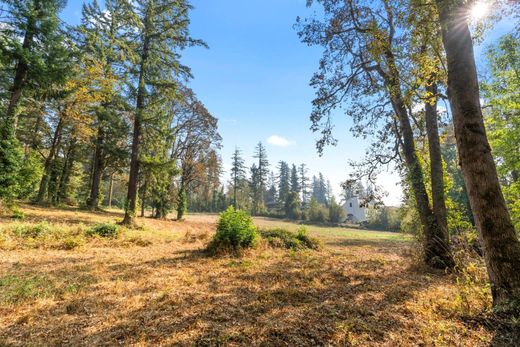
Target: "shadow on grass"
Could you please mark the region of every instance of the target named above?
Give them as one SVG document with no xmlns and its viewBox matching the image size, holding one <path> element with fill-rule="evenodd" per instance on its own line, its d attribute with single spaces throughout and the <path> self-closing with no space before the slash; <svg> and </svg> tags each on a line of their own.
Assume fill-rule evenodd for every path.
<svg viewBox="0 0 520 347">
<path fill-rule="evenodd" d="M 13 345 L 23 345 L 27 343 L 78 346 L 129 344 L 158 344 L 212 346 L 231 344 L 237 345 L 348 345 L 353 334 L 373 343 L 382 343 L 392 334 L 404 328 L 399 317 L 409 315 L 400 305 L 411 298 L 416 291 L 425 290 L 428 285 L 417 275 L 390 262 L 386 263 L 373 259 L 361 260 L 348 264 L 348 269 L 338 265 L 324 263 L 328 258 L 318 253 L 287 255 L 273 260 L 266 265 L 256 266 L 256 258 L 232 261 L 226 266 L 226 260 L 210 258 L 200 251 L 175 251 L 172 256 L 133 263 L 106 264 L 105 279 L 98 278 L 76 296 L 62 298 L 52 305 L 42 307 L 31 313 L 34 317 L 47 317 L 18 322 L 0 329 L 0 336 Z M 106 280 L 140 283 L 140 287 L 119 293 L 125 297 L 146 297 L 141 304 L 132 306 L 114 299 L 114 294 L 104 295 L 98 284 Z M 51 274 L 55 279 L 89 274 L 88 262 L 68 269 L 62 268 Z M 156 271 L 177 282 L 167 290 L 141 280 L 154 277 Z M 179 271 L 192 279 L 187 284 L 178 282 Z M 36 274 L 41 264 L 36 261 L 32 265 Z M 103 324 L 108 319 L 111 324 Z"/>
</svg>

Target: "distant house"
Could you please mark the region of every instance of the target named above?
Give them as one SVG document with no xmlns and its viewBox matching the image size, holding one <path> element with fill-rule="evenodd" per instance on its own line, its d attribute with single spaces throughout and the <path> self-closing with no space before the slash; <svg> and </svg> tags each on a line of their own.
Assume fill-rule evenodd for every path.
<svg viewBox="0 0 520 347">
<path fill-rule="evenodd" d="M 354 196 L 349 198 L 344 202 L 343 207 L 346 216 L 345 223 L 361 223 L 367 221 L 366 214 L 366 207 L 360 206 L 360 202 L 357 196 Z"/>
</svg>

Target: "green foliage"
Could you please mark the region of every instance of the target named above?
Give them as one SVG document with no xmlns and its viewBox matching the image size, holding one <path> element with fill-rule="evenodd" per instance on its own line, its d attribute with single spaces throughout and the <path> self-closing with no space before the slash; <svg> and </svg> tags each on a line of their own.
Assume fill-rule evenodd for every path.
<svg viewBox="0 0 520 347">
<path fill-rule="evenodd" d="M 46 222 L 41 222 L 37 224 L 23 224 L 16 226 L 13 233 L 19 237 L 26 238 L 35 238 L 47 234 L 51 233 L 51 226 Z"/>
<path fill-rule="evenodd" d="M 300 250 L 309 249 L 318 250 L 321 248 L 321 244 L 319 240 L 315 238 L 308 236 L 306 229 L 303 227 L 298 230 L 297 234 L 282 228 L 279 228 L 267 230 L 260 230 L 260 236 L 267 241 L 270 246 L 274 248 L 282 248 L 296 250 Z"/>
<path fill-rule="evenodd" d="M 216 234 L 207 249 L 212 253 L 217 253 L 229 251 L 237 253 L 244 249 L 254 247 L 257 240 L 258 234 L 251 217 L 241 210 L 235 210 L 231 205 L 226 211 L 220 214 Z"/>
<path fill-rule="evenodd" d="M 109 223 L 101 223 L 95 225 L 87 230 L 86 233 L 87 236 L 97 236 L 107 238 L 115 238 L 119 236 L 119 226 L 115 224 Z"/>
<path fill-rule="evenodd" d="M 491 76 L 488 82 L 482 85 L 486 101 L 491 107 L 485 109 L 485 120 L 487 133 L 497 164 L 497 170 L 501 179 L 503 193 L 508 205 L 516 229 L 520 231 L 520 151 L 518 146 L 520 139 L 520 38 L 509 34 L 502 37 L 497 45 L 491 47 L 488 52 L 488 59 L 490 64 Z"/>
<path fill-rule="evenodd" d="M 14 210 L 13 211 L 11 217 L 13 219 L 23 220 L 25 217 L 25 215 L 23 211 L 16 209 Z"/>
<path fill-rule="evenodd" d="M 285 203 L 285 214 L 286 218 L 297 220 L 301 217 L 301 204 L 299 194 L 296 192 L 292 191 L 287 194 L 287 195 Z"/>
<path fill-rule="evenodd" d="M 19 176 L 21 165 L 19 164 L 23 162 L 23 152 L 18 140 L 12 136 L 12 130 L 8 130 L 0 129 L 1 138 L 0 139 L 0 199 L 10 202 L 17 197 L 20 191 L 20 181 Z M 1 128 L 11 127 L 5 123 L 5 119 L 0 116 L 0 122 L 5 124 L 0 125 Z"/>
<path fill-rule="evenodd" d="M 43 167 L 40 154 L 35 151 L 31 151 L 28 155 L 23 162 L 17 175 L 18 185 L 19 189 L 18 196 L 19 198 L 24 199 L 29 198 L 36 190 L 43 172 Z"/>
<path fill-rule="evenodd" d="M 313 222 L 324 223 L 328 221 L 329 217 L 329 212 L 327 208 L 316 200 L 316 198 L 312 197 L 310 201 L 307 213 L 307 220 Z"/>
<path fill-rule="evenodd" d="M 367 210 L 367 221 L 366 226 L 370 229 L 388 231 L 399 231 L 401 227 L 401 223 L 399 209 L 391 207 L 384 206 L 379 208 L 369 207 Z"/>
<path fill-rule="evenodd" d="M 339 223 L 344 221 L 345 216 L 345 212 L 342 206 L 337 203 L 334 197 L 333 196 L 329 204 L 329 222 L 334 223 Z"/>
</svg>

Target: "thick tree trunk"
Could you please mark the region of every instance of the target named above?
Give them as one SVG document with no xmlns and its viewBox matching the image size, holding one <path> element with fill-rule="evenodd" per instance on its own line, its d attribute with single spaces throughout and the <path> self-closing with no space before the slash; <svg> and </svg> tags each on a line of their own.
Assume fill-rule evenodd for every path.
<svg viewBox="0 0 520 347">
<path fill-rule="evenodd" d="M 54 159 L 56 153 L 60 143 L 62 130 L 63 126 L 63 121 L 61 116 L 55 130 L 51 146 L 49 153 L 45 161 L 43 173 L 38 192 L 36 200 L 37 203 L 42 203 L 45 199 L 47 195 L 48 183 L 49 185 L 51 171 Z"/>
<path fill-rule="evenodd" d="M 429 265 L 436 268 L 451 268 L 454 264 L 446 238 L 436 219 L 430 206 L 428 196 L 424 182 L 424 177 L 422 169 L 416 153 L 413 132 L 407 112 L 403 102 L 398 100 L 394 100 L 394 108 L 398 116 L 402 138 L 402 148 L 408 173 L 414 196 L 416 205 L 423 228 L 424 240 L 424 252 L 425 262 Z"/>
<path fill-rule="evenodd" d="M 27 58 L 23 55 L 18 58 L 18 59 L 15 71 L 15 75 L 12 86 L 10 90 L 10 96 L 6 114 L 6 123 L 12 125 L 13 135 L 16 131 L 18 119 L 16 113 L 16 108 L 22 95 L 23 89 L 25 85 L 27 76 L 29 69 Z M 23 54 L 28 54 L 28 52 L 31 48 L 36 28 L 35 27 L 34 19 L 30 18 L 27 24 L 27 27 L 22 45 Z M 40 11 L 39 2 L 38 1 L 36 11 Z"/>
<path fill-rule="evenodd" d="M 424 183 L 424 177 L 421 165 L 417 156 L 413 131 L 406 106 L 401 93 L 399 73 L 395 64 L 393 53 L 388 50 L 385 53 L 387 58 L 389 74 L 382 73 L 390 93 L 393 108 L 398 118 L 402 141 L 402 148 L 409 177 L 417 208 L 423 228 L 424 242 L 424 252 L 425 262 L 429 265 L 436 268 L 450 268 L 454 266 L 454 261 L 452 257 L 446 235 L 440 227 L 430 206 L 428 195 Z"/>
<path fill-rule="evenodd" d="M 437 223 L 441 231 L 440 235 L 445 239 L 446 244 L 450 243 L 447 222 L 447 214 L 444 191 L 444 179 L 443 166 L 440 143 L 438 125 L 437 100 L 437 87 L 436 83 L 432 83 L 426 88 L 429 93 L 431 98 L 425 102 L 425 119 L 429 150 L 432 191 L 433 212 L 437 220 Z"/>
<path fill-rule="evenodd" d="M 186 188 L 184 182 L 181 182 L 181 185 L 179 191 L 178 197 L 177 216 L 177 220 L 183 220 L 187 205 Z"/>
<path fill-rule="evenodd" d="M 491 284 L 494 305 L 499 306 L 513 300 L 520 300 L 520 243 L 515 232 L 499 183 L 496 168 L 486 134 L 479 97 L 479 89 L 471 35 L 464 14 L 462 5 L 452 0 L 436 0 L 440 16 L 443 42 L 447 57 L 448 77 L 448 95 L 454 120 L 456 140 L 461 168 L 484 253 L 485 260 Z"/>
<path fill-rule="evenodd" d="M 93 164 L 91 186 L 89 198 L 87 200 L 87 207 L 92 210 L 98 209 L 99 203 L 99 199 L 100 185 L 103 173 L 104 167 L 103 151 L 104 137 L 104 131 L 101 125 L 98 130 L 98 134 L 97 136 L 94 156 L 93 160 Z"/>
<path fill-rule="evenodd" d="M 134 127 L 131 151 L 130 173 L 129 178 L 127 199 L 124 218 L 121 224 L 130 225 L 135 224 L 135 219 L 137 204 L 138 178 L 139 172 L 139 152 L 141 139 L 142 125 L 142 118 L 145 106 L 145 95 L 146 91 L 145 78 L 145 70 L 148 58 L 149 50 L 149 39 L 147 36 L 144 41 L 143 52 L 141 58 L 139 77 L 139 82 L 136 100 L 136 111 L 134 119 Z"/>
</svg>

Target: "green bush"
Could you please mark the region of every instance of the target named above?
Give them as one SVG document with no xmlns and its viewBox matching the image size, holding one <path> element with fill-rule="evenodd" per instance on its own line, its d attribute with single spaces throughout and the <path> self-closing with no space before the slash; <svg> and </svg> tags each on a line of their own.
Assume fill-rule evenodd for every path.
<svg viewBox="0 0 520 347">
<path fill-rule="evenodd" d="M 25 214 L 20 210 L 14 210 L 12 213 L 11 217 L 12 219 L 16 219 L 23 220 L 25 218 Z"/>
<path fill-rule="evenodd" d="M 213 239 L 208 246 L 208 250 L 212 253 L 217 253 L 233 251 L 234 252 L 239 252 L 243 249 L 248 248 L 252 248 L 255 244 L 258 236 L 257 231 L 250 216 L 241 210 L 235 210 L 231 205 L 227 210 L 220 214 L 220 216 L 217 227 L 217 231 Z"/>
<path fill-rule="evenodd" d="M 118 225 L 109 223 L 101 223 L 95 225 L 87 230 L 86 233 L 87 236 L 98 236 L 108 238 L 115 238 L 117 237 L 119 233 L 119 229 Z"/>
<path fill-rule="evenodd" d="M 49 224 L 45 222 L 42 222 L 37 224 L 31 225 L 33 224 L 22 224 L 18 226 L 14 229 L 14 234 L 19 237 L 26 238 L 35 238 L 42 235 L 51 233 L 51 229 Z"/>
<path fill-rule="evenodd" d="M 323 205 L 317 202 L 317 200 L 313 198 L 311 198 L 311 199 L 307 213 L 307 220 L 311 222 L 313 222 L 324 223 L 328 221 L 329 217 L 329 212 L 326 206 Z"/>
<path fill-rule="evenodd" d="M 296 250 L 311 249 L 317 250 L 321 248 L 321 244 L 319 240 L 315 238 L 308 236 L 306 229 L 303 227 L 298 230 L 297 234 L 282 228 L 279 228 L 267 230 L 261 230 L 260 233 L 261 237 L 265 239 L 271 247 L 276 248 L 283 248 Z"/>
</svg>

